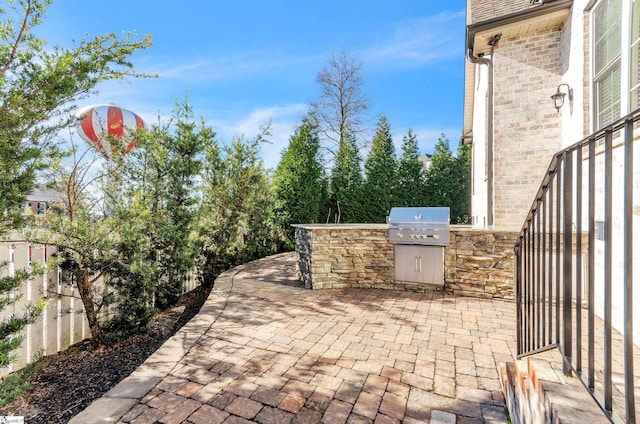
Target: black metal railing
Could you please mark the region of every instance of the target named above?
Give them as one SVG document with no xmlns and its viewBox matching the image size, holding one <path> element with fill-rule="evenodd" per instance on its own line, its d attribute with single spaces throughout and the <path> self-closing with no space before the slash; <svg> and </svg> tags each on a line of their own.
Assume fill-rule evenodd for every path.
<svg viewBox="0 0 640 424">
<path fill-rule="evenodd" d="M 634 167 L 640 168 L 633 152 L 634 143 L 640 136 L 640 109 L 554 155 L 523 226 L 515 247 L 517 312 L 517 349 L 519 357 L 557 347 L 564 358 L 563 371 L 567 374 L 575 373 L 612 422 L 636 423 L 636 387 L 640 388 L 640 378 L 635 376 L 634 369 L 638 368 L 640 331 L 634 343 L 633 330 L 640 330 L 640 292 L 636 293 L 637 300 L 634 304 L 633 247 L 640 242 L 639 231 L 633 227 L 634 213 L 639 220 L 640 208 L 637 203 L 634 210 L 634 187 L 639 204 L 640 178 Z M 639 311 L 634 316 L 634 306 Z"/>
</svg>

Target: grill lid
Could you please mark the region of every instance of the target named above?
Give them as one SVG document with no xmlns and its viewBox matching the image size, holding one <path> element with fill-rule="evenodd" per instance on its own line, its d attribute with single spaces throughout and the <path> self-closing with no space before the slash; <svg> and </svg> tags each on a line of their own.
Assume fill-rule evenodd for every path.
<svg viewBox="0 0 640 424">
<path fill-rule="evenodd" d="M 449 223 L 450 217 L 450 207 L 397 207 L 391 209 L 389 217 L 389 231 L 388 235 L 390 243 L 399 244 L 415 244 L 437 246 L 444 246 L 449 245 L 450 239 Z"/>
<path fill-rule="evenodd" d="M 448 226 L 450 219 L 450 207 L 395 207 L 391 209 L 389 216 L 389 222 L 390 226 L 398 226 L 404 224 L 421 225 L 429 225 Z"/>
</svg>

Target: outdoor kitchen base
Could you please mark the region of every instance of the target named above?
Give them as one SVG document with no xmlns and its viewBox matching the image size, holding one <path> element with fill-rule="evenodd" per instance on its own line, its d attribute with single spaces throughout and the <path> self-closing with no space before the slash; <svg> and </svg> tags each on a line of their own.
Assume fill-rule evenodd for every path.
<svg viewBox="0 0 640 424">
<path fill-rule="evenodd" d="M 396 277 L 395 257 L 401 257 L 393 252 L 397 246 L 412 246 L 390 242 L 389 224 L 295 224 L 299 279 L 307 288 L 315 290 L 357 288 L 367 288 L 406 291 L 434 291 L 486 298 L 514 299 L 513 246 L 519 233 L 504 230 L 478 229 L 465 226 L 451 226 L 448 231 L 447 245 L 441 247 L 444 257 L 444 283 L 429 284 L 414 278 L 407 282 L 402 275 Z M 401 254 L 409 261 L 405 269 L 419 268 L 422 257 L 422 270 L 426 272 L 429 255 L 418 254 L 411 252 Z M 433 247 L 416 245 L 420 249 Z M 412 240 L 409 233 L 408 240 Z"/>
</svg>

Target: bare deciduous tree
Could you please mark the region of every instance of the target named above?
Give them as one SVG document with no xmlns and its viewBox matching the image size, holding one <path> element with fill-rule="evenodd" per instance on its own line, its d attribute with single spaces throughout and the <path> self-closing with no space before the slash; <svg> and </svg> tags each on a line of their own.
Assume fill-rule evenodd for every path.
<svg viewBox="0 0 640 424">
<path fill-rule="evenodd" d="M 337 154 L 338 148 L 348 135 L 359 136 L 364 130 L 365 118 L 364 114 L 368 110 L 370 102 L 362 91 L 362 81 L 360 75 L 362 64 L 350 53 L 343 51 L 340 55 L 331 57 L 321 72 L 317 75 L 316 80 L 321 90 L 319 99 L 311 104 L 311 108 L 320 123 L 320 130 L 325 142 L 323 147 L 328 150 L 333 157 Z"/>
</svg>

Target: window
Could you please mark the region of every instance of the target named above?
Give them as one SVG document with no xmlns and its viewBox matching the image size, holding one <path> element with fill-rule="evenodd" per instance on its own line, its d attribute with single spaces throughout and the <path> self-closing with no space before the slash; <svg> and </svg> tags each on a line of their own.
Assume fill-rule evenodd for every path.
<svg viewBox="0 0 640 424">
<path fill-rule="evenodd" d="M 594 86 L 595 107 L 596 113 L 595 118 L 596 128 L 601 128 L 605 125 L 615 120 L 621 116 L 621 101 L 620 97 L 621 87 L 621 12 L 621 0 L 603 0 L 595 8 L 593 14 L 594 28 L 593 32 L 594 36 L 594 60 L 593 64 L 594 74 L 593 80 Z"/>
<path fill-rule="evenodd" d="M 37 205 L 37 214 L 45 214 L 46 210 L 46 203 L 44 202 L 38 202 Z"/>
<path fill-rule="evenodd" d="M 592 68 L 593 72 L 594 122 L 594 130 L 600 129 L 640 106 L 640 77 L 639 73 L 640 43 L 640 0 L 602 0 L 597 3 L 592 12 L 593 58 Z M 622 13 L 627 10 L 631 13 Z"/>
</svg>

